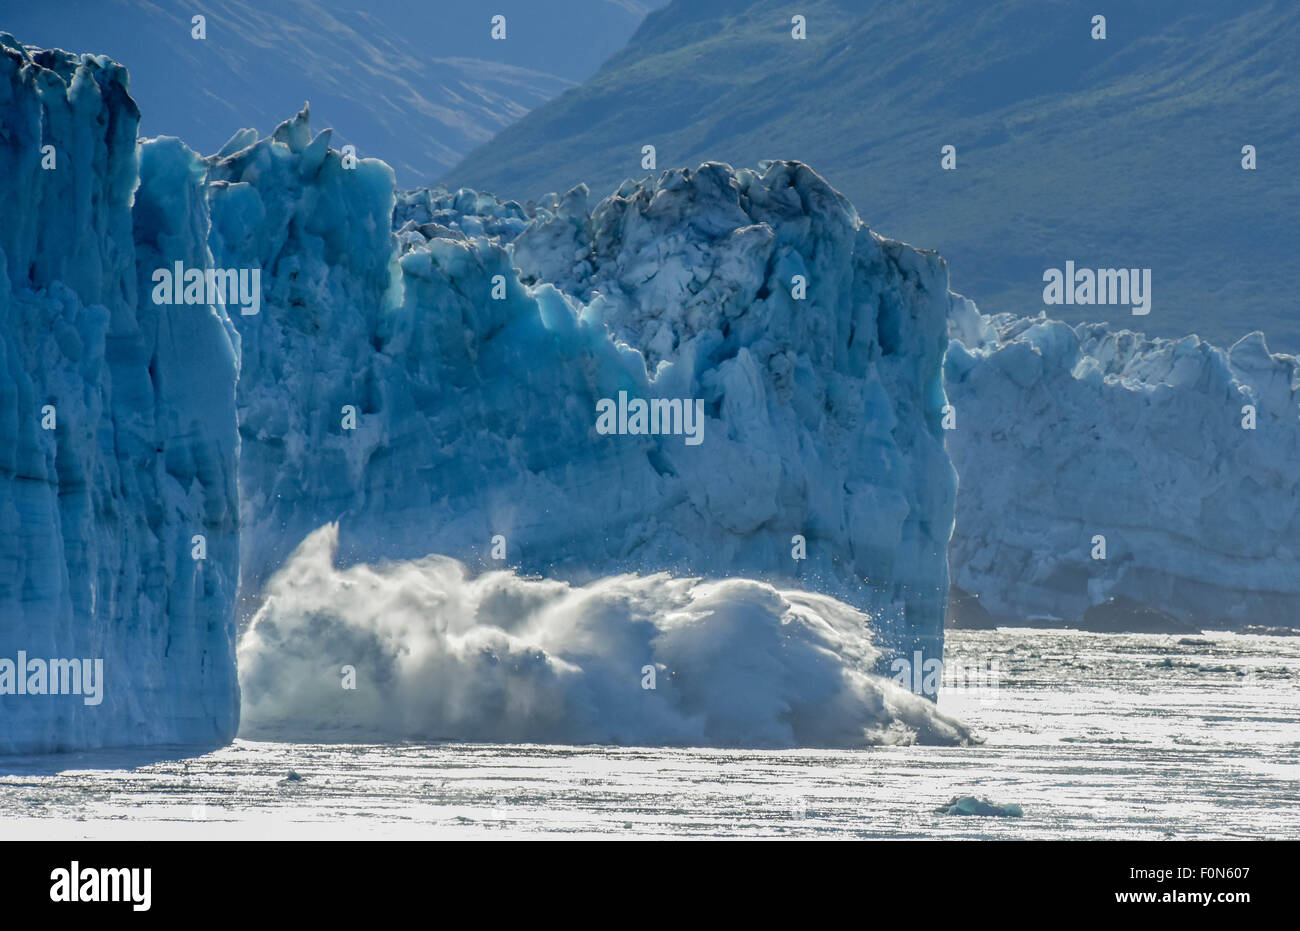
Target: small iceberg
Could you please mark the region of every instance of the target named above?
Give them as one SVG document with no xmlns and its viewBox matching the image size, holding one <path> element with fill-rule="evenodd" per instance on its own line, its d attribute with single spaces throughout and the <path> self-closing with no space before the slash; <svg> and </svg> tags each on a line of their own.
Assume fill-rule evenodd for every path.
<svg viewBox="0 0 1300 931">
<path fill-rule="evenodd" d="M 991 802 L 987 799 L 979 799 L 969 796 L 956 796 L 933 811 L 937 814 L 970 816 L 1023 817 L 1023 812 L 1021 806 L 1014 804 L 1001 805 Z"/>
</svg>

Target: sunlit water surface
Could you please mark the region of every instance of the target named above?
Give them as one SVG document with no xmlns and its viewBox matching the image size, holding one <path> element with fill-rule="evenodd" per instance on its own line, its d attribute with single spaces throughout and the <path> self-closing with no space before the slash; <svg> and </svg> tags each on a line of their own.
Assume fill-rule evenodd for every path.
<svg viewBox="0 0 1300 931">
<path fill-rule="evenodd" d="M 123 751 L 0 759 L 0 838 L 308 838 L 601 836 L 975 838 L 1300 838 L 1300 638 L 1207 634 L 1199 637 L 1005 630 L 949 633 L 949 662 L 998 670 L 996 688 L 949 688 L 939 707 L 971 725 L 986 742 L 966 748 L 886 747 L 853 751 L 776 751 L 455 744 L 327 745 L 244 741 L 201 756 Z M 1022 806 L 1023 817 L 967 817 L 934 813 L 940 803 L 964 794 Z"/>
</svg>

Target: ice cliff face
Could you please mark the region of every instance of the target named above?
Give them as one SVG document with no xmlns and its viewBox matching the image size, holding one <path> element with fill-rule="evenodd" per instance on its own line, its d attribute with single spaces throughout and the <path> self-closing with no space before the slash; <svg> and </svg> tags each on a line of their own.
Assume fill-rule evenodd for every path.
<svg viewBox="0 0 1300 931">
<path fill-rule="evenodd" d="M 304 112 L 266 139 L 235 138 L 212 168 L 213 249 L 219 264 L 266 268 L 266 305 L 259 316 L 235 318 L 245 340 L 240 392 L 246 583 L 258 586 L 310 529 L 337 519 L 341 559 L 409 558 L 435 552 L 477 566 L 508 566 L 578 583 L 624 571 L 751 577 L 832 594 L 878 617 L 884 645 L 938 654 L 947 581 L 945 555 L 956 483 L 940 439 L 941 361 L 946 342 L 946 269 L 939 258 L 881 238 L 864 228 L 850 205 L 802 164 L 774 163 L 757 172 L 708 165 L 625 186 L 587 213 L 585 189 L 529 209 L 474 193 L 409 192 L 396 201 L 396 236 L 387 223 L 395 204 L 391 174 L 377 161 L 348 168 L 322 135 L 312 139 Z M 626 399 L 676 399 L 704 413 L 699 444 L 680 434 L 605 434 L 598 430 L 598 404 Z"/>
<path fill-rule="evenodd" d="M 239 465 L 243 522 L 243 590 L 255 596 L 265 578 L 306 535 L 330 519 L 364 508 L 378 521 L 390 502 L 375 495 L 376 476 L 395 477 L 390 465 L 413 479 L 427 447 L 394 439 L 408 424 L 412 400 L 386 394 L 406 387 L 405 360 L 378 354 L 375 345 L 400 305 L 403 293 L 391 228 L 393 174 L 385 163 L 368 159 L 345 171 L 339 152 L 327 149 L 329 130 L 310 140 L 306 112 L 260 141 L 252 130 L 237 135 L 209 162 L 210 244 L 218 267 L 261 269 L 262 302 L 258 314 L 231 314 L 241 336 L 241 372 L 238 397 L 242 445 Z M 356 433 L 343 430 L 343 407 L 355 408 Z"/>
<path fill-rule="evenodd" d="M 733 494 L 711 494 L 717 520 L 726 526 L 733 506 L 751 531 L 780 554 L 787 526 L 817 539 L 820 551 L 803 572 L 837 595 L 891 619 L 886 631 L 908 650 L 922 640 L 928 653 L 940 647 L 929 635 L 943 605 L 944 554 L 950 528 L 954 473 L 934 437 L 944 399 L 941 377 L 942 341 L 932 337 L 936 312 L 945 304 L 946 268 L 938 256 L 883 239 L 863 226 L 852 206 L 805 165 L 773 161 L 751 173 L 709 163 L 696 172 L 674 171 L 643 183 L 628 182 L 587 213 L 585 186 L 571 192 L 515 239 L 513 256 L 525 280 L 553 281 L 564 291 L 599 306 L 616 339 L 640 347 L 648 368 L 667 364 L 692 366 L 703 384 L 720 388 L 723 426 L 745 453 L 719 462 L 730 477 L 698 476 L 706 491 L 725 481 Z M 742 562 L 742 571 L 762 571 L 784 579 L 779 559 L 768 563 Z M 727 573 L 720 559 L 709 564 L 712 571 Z"/>
<path fill-rule="evenodd" d="M 301 669 L 294 632 L 315 631 L 314 678 L 289 692 L 310 695 L 349 661 L 367 683 L 414 648 L 370 637 L 440 587 L 452 591 L 455 573 L 500 569 L 486 604 L 457 596 L 467 615 L 419 617 L 429 631 L 404 630 L 411 642 L 498 645 L 505 677 L 483 685 L 492 702 L 534 693 L 572 711 L 569 730 L 531 729 L 543 708 L 493 724 L 435 715 L 392 732 L 490 738 L 513 720 L 528 734 L 581 739 L 843 744 L 964 737 L 964 731 L 870 675 L 894 651 L 939 656 L 956 481 L 939 434 L 948 278 L 942 261 L 867 231 L 850 205 L 804 165 L 773 162 L 755 173 L 712 164 L 627 185 L 588 211 L 585 189 L 526 208 L 468 192 L 397 194 L 385 163 L 346 158 L 300 114 L 263 139 L 246 130 L 204 160 L 172 138 L 140 142 L 124 70 L 106 59 L 27 51 L 4 39 L 2 184 L 13 213 L 0 233 L 0 456 L 0 694 L 7 658 L 103 659 L 102 701 L 4 693 L 0 751 L 229 739 L 239 716 L 233 652 L 236 585 L 256 617 L 245 649 L 251 728 L 315 706 L 276 700 Z M 372 572 L 391 572 L 401 582 L 374 605 L 337 597 L 347 611 L 323 612 L 290 595 L 298 579 L 341 594 Z M 258 282 L 249 305 L 163 287 L 155 274 L 171 269 Z M 623 718 L 584 713 L 614 685 L 641 693 L 644 667 L 656 668 L 676 689 Z M 422 705 L 399 689 L 398 715 L 419 715 Z M 429 554 L 463 569 L 415 572 Z M 454 675 L 469 690 L 480 653 Z M 365 649 L 342 657 L 326 647 L 342 640 Z M 727 670 L 728 688 L 707 680 L 713 667 Z M 337 521 L 326 546 L 316 529 Z"/>
<path fill-rule="evenodd" d="M 156 306 L 150 299 L 152 271 L 177 261 L 203 268 L 208 261 L 202 162 L 173 139 L 137 145 L 138 111 L 128 95 L 125 70 L 105 58 L 27 50 L 0 33 L 0 200 L 6 207 L 0 230 L 0 753 L 111 745 L 225 742 L 239 721 L 232 612 L 238 580 L 234 331 L 218 306 Z M 195 536 L 202 536 L 207 558 L 195 559 Z M 79 684 L 70 667 L 73 659 L 87 675 Z M 45 694 L 76 686 L 83 694 Z"/>
<path fill-rule="evenodd" d="M 1250 334 L 1225 351 L 1193 337 L 1164 341 L 1096 324 L 1069 325 L 1041 317 L 981 316 L 970 301 L 954 297 L 945 383 L 958 420 L 946 441 L 961 478 L 951 556 L 954 584 L 979 595 L 985 607 L 1005 620 L 1039 616 L 1078 621 L 1090 607 L 1119 596 L 1204 624 L 1293 624 L 1300 615 L 1300 499 L 1295 490 L 1300 450 L 1300 368 L 1295 357 L 1269 354 L 1261 334 Z"/>
<path fill-rule="evenodd" d="M 904 740 L 963 741 L 964 730 L 874 675 L 893 652 L 939 656 L 955 481 L 939 433 L 948 297 L 944 263 L 867 231 L 850 205 L 804 165 L 775 162 L 754 173 L 716 164 L 627 185 L 589 211 L 585 189 L 525 207 L 468 191 L 393 193 L 382 164 L 346 166 L 308 133 L 305 112 L 259 143 L 237 138 L 213 171 L 214 253 L 275 269 L 264 315 L 238 319 L 246 347 L 240 390 L 247 581 L 274 570 L 240 653 L 247 734 L 379 734 L 477 739 L 848 746 Z M 703 419 L 696 434 L 601 431 L 600 404 L 618 398 L 697 402 Z M 284 552 L 316 524 L 338 520 L 287 559 Z M 396 247 L 379 220 L 393 211 Z M 340 674 L 356 676 L 357 692 L 340 687 Z"/>
</svg>

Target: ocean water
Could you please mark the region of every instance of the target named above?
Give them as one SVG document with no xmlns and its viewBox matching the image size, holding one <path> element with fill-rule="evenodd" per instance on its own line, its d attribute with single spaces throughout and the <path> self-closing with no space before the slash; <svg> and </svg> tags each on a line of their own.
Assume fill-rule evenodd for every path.
<svg viewBox="0 0 1300 931">
<path fill-rule="evenodd" d="M 972 685 L 944 689 L 939 706 L 973 726 L 984 743 L 960 748 L 907 746 L 848 751 L 777 751 L 481 744 L 328 745 L 246 741 L 198 757 L 163 751 L 117 751 L 0 759 L 0 838 L 183 838 L 700 837 L 971 838 L 1300 838 L 1300 637 L 1116 635 L 1005 628 L 995 632 L 951 632 L 949 664 L 997 671 Z M 956 816 L 934 811 L 952 797 L 968 795 L 1022 807 L 1022 817 Z"/>
</svg>

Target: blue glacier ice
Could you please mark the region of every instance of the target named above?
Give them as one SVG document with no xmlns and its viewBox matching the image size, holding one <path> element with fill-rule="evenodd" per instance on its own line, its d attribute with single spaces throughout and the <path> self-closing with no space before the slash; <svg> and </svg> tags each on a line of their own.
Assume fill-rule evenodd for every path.
<svg viewBox="0 0 1300 931">
<path fill-rule="evenodd" d="M 202 268 L 208 261 L 203 163 L 174 139 L 137 144 L 138 111 L 128 94 L 126 71 L 106 58 L 27 49 L 0 33 L 0 199 L 6 210 L 0 229 L 0 752 L 33 752 L 109 745 L 225 742 L 233 736 L 238 720 L 234 608 L 238 579 L 237 437 L 235 399 L 238 339 L 222 307 L 158 307 L 148 298 L 152 270 L 178 260 Z M 38 666 L 75 660 L 103 661 L 97 703 L 80 694 L 39 694 L 56 689 Z M 84 688 L 66 667 L 60 683 L 66 691 Z M 206 559 L 194 559 L 194 536 L 205 538 Z"/>
<path fill-rule="evenodd" d="M 265 268 L 263 313 L 234 319 L 244 347 L 239 388 L 244 586 L 251 612 L 270 590 L 247 643 L 263 645 L 298 612 L 271 576 L 316 527 L 336 522 L 334 552 L 340 567 L 438 554 L 479 570 L 505 568 L 583 587 L 623 573 L 671 573 L 674 577 L 739 578 L 830 595 L 863 612 L 861 637 L 873 639 L 872 667 L 895 651 L 940 655 L 955 480 L 939 431 L 948 298 L 946 268 L 938 257 L 883 239 L 867 229 L 849 204 L 806 166 L 776 161 L 751 172 L 713 163 L 625 186 L 587 212 L 585 188 L 540 205 L 503 204 L 477 192 L 397 192 L 382 161 L 345 162 L 302 112 L 264 139 L 240 133 L 211 162 L 212 249 L 218 266 Z M 597 429 L 598 404 L 619 398 L 698 401 L 705 414 L 702 443 L 676 435 L 602 435 Z M 246 731 L 264 724 L 262 683 L 275 679 L 276 654 L 245 648 Z M 315 659 L 318 684 L 337 689 L 340 658 L 323 649 Z M 634 686 L 645 656 L 620 657 Z M 629 723 L 624 739 L 657 739 Z M 317 623 L 347 625 L 348 619 L 327 611 Z M 791 293 L 795 275 L 806 281 L 806 296 Z"/>
<path fill-rule="evenodd" d="M 894 654 L 940 656 L 956 480 L 939 429 L 949 290 L 943 260 L 867 230 L 850 204 L 803 164 L 776 161 L 748 171 L 713 163 L 628 184 L 589 209 L 586 188 L 524 206 L 469 192 L 398 192 L 386 163 L 345 157 L 302 111 L 264 138 L 246 129 L 205 159 L 172 138 L 138 141 L 124 69 L 106 59 L 22 49 L 6 39 L 5 200 L 18 206 L 1 242 L 4 357 L 0 518 L 5 524 L 0 653 L 104 658 L 103 704 L 6 695 L 3 750 L 229 739 L 240 711 L 233 639 L 238 618 L 248 623 L 240 654 L 245 728 L 495 739 L 848 746 L 909 740 L 964 741 L 965 730 L 877 674 Z M 155 271 L 182 267 L 259 274 L 258 301 L 156 304 Z M 664 430 L 644 430 L 635 405 L 664 411 Z M 355 667 L 359 689 L 338 689 L 341 666 Z M 45 143 L 55 144 L 59 169 L 39 168 Z M 45 403 L 56 405 L 58 429 L 40 429 Z M 655 690 L 642 687 L 646 666 L 661 676 Z M 390 717 L 366 717 L 377 694 Z M 449 665 L 411 663 L 445 652 Z M 429 668 L 447 677 L 431 693 Z"/>
<path fill-rule="evenodd" d="M 1268 351 L 1263 335 L 1256 331 L 1225 350 L 1197 338 L 1157 339 L 1099 324 L 1078 324 L 1010 314 L 982 315 L 971 301 L 954 295 L 945 385 L 957 416 L 946 442 L 960 475 L 958 518 L 950 552 L 954 582 L 1003 622 L 1040 618 L 1079 621 L 1090 608 L 1119 597 L 1207 626 L 1295 625 L 1300 617 L 1300 497 L 1295 489 L 1300 460 L 1300 359 Z M 1105 559 L 1094 559 L 1095 536 L 1105 537 Z"/>
<path fill-rule="evenodd" d="M 626 186 L 588 216 L 565 212 L 580 196 L 534 216 L 515 239 L 405 223 L 394 238 L 383 224 L 395 206 L 391 175 L 379 161 L 345 169 L 322 135 L 311 138 L 305 111 L 270 137 L 218 159 L 212 169 L 212 246 L 219 265 L 267 268 L 264 313 L 234 319 L 244 342 L 240 394 L 245 580 L 258 583 L 313 529 L 337 519 L 342 557 L 359 559 L 437 554 L 487 564 L 491 539 L 504 536 L 509 566 L 573 580 L 631 570 L 753 576 L 804 583 L 879 613 L 902 642 L 939 647 L 955 477 L 942 447 L 939 425 L 947 298 L 945 266 L 937 256 L 882 239 L 863 226 L 851 206 L 805 166 L 775 162 L 759 172 L 709 165 Z M 702 399 L 707 416 L 704 442 L 696 447 L 670 436 L 602 437 L 594 431 L 598 400 L 629 397 Z M 572 260 L 539 269 L 536 242 Z M 808 279 L 806 301 L 790 298 L 795 274 Z M 793 535 L 806 537 L 807 560 L 791 559 Z M 345 406 L 356 409 L 356 429 L 344 428 Z M 505 299 L 489 296 L 499 274 Z"/>
</svg>

